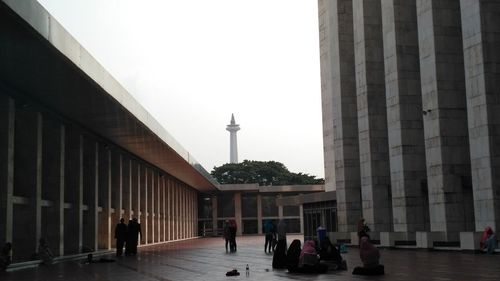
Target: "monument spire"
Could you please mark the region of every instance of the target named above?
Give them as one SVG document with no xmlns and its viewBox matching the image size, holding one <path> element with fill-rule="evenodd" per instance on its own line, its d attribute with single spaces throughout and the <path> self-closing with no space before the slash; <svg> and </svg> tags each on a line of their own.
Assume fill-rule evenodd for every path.
<svg viewBox="0 0 500 281">
<path fill-rule="evenodd" d="M 230 123 L 231 124 L 227 125 L 226 130 L 230 132 L 230 163 L 238 163 L 237 139 L 237 131 L 241 129 L 240 128 L 238 124 L 236 124 L 234 116 L 234 114 L 232 114 Z"/>
</svg>

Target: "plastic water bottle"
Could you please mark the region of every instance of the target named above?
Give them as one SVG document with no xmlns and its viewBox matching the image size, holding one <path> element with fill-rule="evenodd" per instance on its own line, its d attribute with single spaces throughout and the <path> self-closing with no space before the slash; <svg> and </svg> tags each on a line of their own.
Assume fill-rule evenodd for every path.
<svg viewBox="0 0 500 281">
<path fill-rule="evenodd" d="M 246 268 L 246 276 L 249 276 L 249 266 L 247 263 Z"/>
</svg>

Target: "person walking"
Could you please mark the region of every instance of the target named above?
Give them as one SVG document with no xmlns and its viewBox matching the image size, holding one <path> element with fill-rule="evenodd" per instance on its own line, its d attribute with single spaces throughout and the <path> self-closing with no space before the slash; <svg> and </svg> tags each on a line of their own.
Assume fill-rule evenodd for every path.
<svg viewBox="0 0 500 281">
<path fill-rule="evenodd" d="M 126 241 L 127 235 L 127 226 L 124 222 L 124 218 L 120 218 L 120 223 L 118 223 L 115 228 L 116 249 L 116 256 L 122 256 L 123 252 L 123 248 Z"/>
</svg>

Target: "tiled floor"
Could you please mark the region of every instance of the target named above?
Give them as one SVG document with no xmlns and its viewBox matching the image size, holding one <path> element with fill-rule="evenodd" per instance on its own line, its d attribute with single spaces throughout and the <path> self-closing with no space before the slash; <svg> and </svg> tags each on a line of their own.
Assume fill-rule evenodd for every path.
<svg viewBox="0 0 500 281">
<path fill-rule="evenodd" d="M 454 252 L 440 252 L 413 250 L 381 250 L 382 260 L 386 269 L 386 275 L 379 277 L 369 277 L 353 276 L 351 273 L 354 266 L 360 265 L 358 249 L 349 249 L 349 253 L 344 255 L 349 267 L 348 271 L 331 272 L 321 275 L 305 275 L 291 274 L 284 270 L 273 270 L 271 266 L 272 255 L 266 255 L 263 250 L 264 237 L 259 236 L 238 238 L 238 252 L 233 254 L 225 253 L 223 242 L 222 238 L 206 238 L 140 248 L 140 254 L 136 257 L 123 257 L 112 263 L 100 263 L 88 265 L 77 262 L 68 262 L 57 264 L 51 266 L 5 273 L 0 273 L 0 280 L 4 281 L 65 280 L 108 281 L 115 280 L 125 281 L 132 280 L 149 280 L 160 281 L 177 280 L 181 281 L 200 280 L 257 280 L 261 281 L 274 280 L 458 280 L 500 280 L 500 255 L 478 255 Z M 226 277 L 224 273 L 236 267 L 241 274 L 237 277 Z M 246 263 L 250 268 L 250 275 L 246 278 L 245 273 Z M 289 243 L 293 237 L 288 237 Z"/>
</svg>

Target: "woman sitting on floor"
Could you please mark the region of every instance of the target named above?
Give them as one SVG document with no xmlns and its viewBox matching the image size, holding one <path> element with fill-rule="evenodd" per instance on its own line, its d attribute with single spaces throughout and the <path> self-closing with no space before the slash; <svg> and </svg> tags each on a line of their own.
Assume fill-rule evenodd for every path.
<svg viewBox="0 0 500 281">
<path fill-rule="evenodd" d="M 307 240 L 309 241 L 305 241 L 304 246 L 300 254 L 299 258 L 299 262 L 297 272 L 306 273 L 324 273 L 328 270 L 328 266 L 324 264 L 320 264 L 319 257 L 315 248 L 315 242 L 311 240 Z"/>
<path fill-rule="evenodd" d="M 330 268 L 335 270 L 340 269 L 347 269 L 346 263 L 342 258 L 338 249 L 333 245 L 328 237 L 326 237 L 322 240 L 321 245 L 321 249 L 319 254 L 320 256 L 320 260 L 325 261 L 327 261 L 333 263 L 333 267 Z"/>
<path fill-rule="evenodd" d="M 379 264 L 380 254 L 379 250 L 374 246 L 370 242 L 368 236 L 363 236 L 360 240 L 360 258 L 363 263 L 363 267 L 356 267 L 352 274 L 359 275 L 384 275 L 384 266 Z"/>
<path fill-rule="evenodd" d="M 481 239 L 480 246 L 482 250 L 487 250 L 485 251 L 489 254 L 493 254 L 495 251 L 498 242 L 495 234 L 490 226 L 487 226 L 484 231 Z"/>
<path fill-rule="evenodd" d="M 299 262 L 299 258 L 301 253 L 301 241 L 297 239 L 296 239 L 294 240 L 293 240 L 289 247 L 287 251 L 286 260 L 286 266 L 289 272 L 297 272 Z"/>
</svg>

